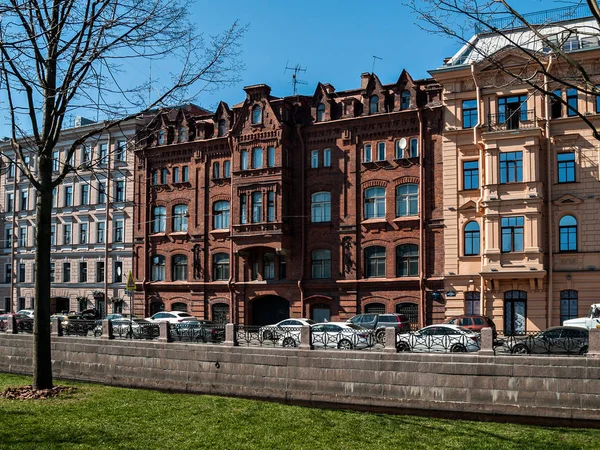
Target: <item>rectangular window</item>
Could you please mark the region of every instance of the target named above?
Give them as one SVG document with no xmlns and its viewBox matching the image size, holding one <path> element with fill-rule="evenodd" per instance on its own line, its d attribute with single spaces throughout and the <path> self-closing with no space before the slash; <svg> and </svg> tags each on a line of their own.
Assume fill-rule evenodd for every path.
<svg viewBox="0 0 600 450">
<path fill-rule="evenodd" d="M 114 278 L 113 282 L 117 283 L 118 282 L 122 282 L 123 278 L 123 273 L 122 264 L 124 264 L 120 261 L 115 261 L 114 264 Z"/>
<path fill-rule="evenodd" d="M 182 182 L 188 182 L 189 180 L 188 166 L 182 166 Z"/>
<path fill-rule="evenodd" d="M 20 192 L 20 210 L 23 211 L 28 210 L 28 191 L 26 190 L 24 190 Z"/>
<path fill-rule="evenodd" d="M 363 161 L 366 162 L 371 162 L 372 160 L 372 145 L 370 144 L 365 144 L 364 147 L 364 152 Z"/>
<path fill-rule="evenodd" d="M 79 267 L 79 277 L 78 281 L 81 283 L 85 283 L 88 281 L 87 278 L 87 262 L 80 262 Z"/>
<path fill-rule="evenodd" d="M 113 230 L 114 234 L 113 238 L 113 242 L 123 242 L 124 240 L 124 222 L 122 219 L 118 219 L 113 222 Z"/>
<path fill-rule="evenodd" d="M 58 207 L 58 193 L 57 188 L 54 188 L 52 192 L 52 207 L 54 208 Z"/>
<path fill-rule="evenodd" d="M 272 190 L 267 193 L 267 222 L 274 222 L 275 220 L 275 194 Z"/>
<path fill-rule="evenodd" d="M 262 192 L 252 192 L 252 222 L 257 223 L 262 222 L 263 218 L 262 201 Z"/>
<path fill-rule="evenodd" d="M 5 267 L 5 283 L 10 283 L 12 278 L 12 268 L 10 264 L 6 264 Z"/>
<path fill-rule="evenodd" d="M 12 228 L 6 228 L 5 231 L 5 248 L 12 248 Z"/>
<path fill-rule="evenodd" d="M 179 169 L 178 167 L 174 167 L 172 172 L 173 174 L 173 183 L 179 183 Z"/>
<path fill-rule="evenodd" d="M 275 165 L 275 147 L 271 146 L 268 146 L 267 149 L 267 166 L 270 167 L 274 167 Z"/>
<path fill-rule="evenodd" d="M 160 184 L 167 184 L 168 182 L 168 169 L 164 168 L 163 167 L 160 171 Z"/>
<path fill-rule="evenodd" d="M 380 161 L 384 161 L 386 158 L 386 146 L 385 142 L 379 142 L 377 145 L 377 160 Z"/>
<path fill-rule="evenodd" d="M 246 224 L 247 222 L 247 194 L 241 194 L 240 199 L 240 223 L 242 224 Z"/>
<path fill-rule="evenodd" d="M 124 140 L 118 140 L 116 145 L 115 154 L 115 161 L 125 161 L 126 149 L 126 141 Z"/>
<path fill-rule="evenodd" d="M 240 164 L 240 170 L 247 170 L 248 168 L 248 152 L 247 150 L 243 150 L 241 151 Z"/>
<path fill-rule="evenodd" d="M 84 184 L 80 185 L 81 190 L 80 193 L 80 204 L 83 205 L 88 205 L 89 203 L 89 185 L 87 184 Z"/>
<path fill-rule="evenodd" d="M 504 152 L 500 153 L 500 183 L 503 184 L 515 182 L 523 182 L 523 153 L 521 150 L 516 152 Z"/>
<path fill-rule="evenodd" d="M 86 163 L 90 161 L 90 158 L 91 154 L 89 146 L 85 145 L 83 145 L 81 151 L 81 164 Z"/>
<path fill-rule="evenodd" d="M 331 167 L 331 149 L 327 148 L 323 150 L 323 167 Z"/>
<path fill-rule="evenodd" d="M 524 251 L 524 216 L 518 216 L 516 217 L 501 218 L 501 240 L 502 252 L 520 252 Z"/>
<path fill-rule="evenodd" d="M 561 153 L 557 154 L 557 163 L 558 183 L 564 183 L 575 182 L 575 156 L 574 152 L 568 152 L 566 153 Z"/>
<path fill-rule="evenodd" d="M 416 138 L 412 138 L 410 139 L 409 150 L 409 156 L 410 158 L 414 158 L 418 157 L 418 139 Z"/>
<path fill-rule="evenodd" d="M 463 161 L 463 190 L 479 189 L 479 180 L 478 161 Z"/>
<path fill-rule="evenodd" d="M 480 296 L 479 292 L 465 292 L 465 314 L 470 315 L 478 315 L 480 311 Z"/>
<path fill-rule="evenodd" d="M 72 196 L 73 194 L 73 190 L 72 186 L 65 186 L 64 191 L 65 195 L 64 196 L 64 207 L 67 207 L 72 206 L 72 202 L 73 200 Z"/>
<path fill-rule="evenodd" d="M 118 202 L 123 202 L 125 199 L 125 182 L 123 181 L 119 181 L 115 182 L 115 201 Z"/>
<path fill-rule="evenodd" d="M 54 151 L 53 154 L 52 166 L 54 172 L 58 172 L 60 167 L 60 154 L 58 151 Z"/>
<path fill-rule="evenodd" d="M 56 245 L 56 225 L 52 224 L 54 225 L 51 225 L 51 245 Z"/>
<path fill-rule="evenodd" d="M 224 162 L 224 170 L 223 172 L 224 178 L 230 178 L 231 175 L 230 174 L 231 169 L 230 168 L 231 164 L 229 160 L 228 160 Z"/>
<path fill-rule="evenodd" d="M 151 174 L 151 182 L 153 186 L 155 186 L 159 184 L 159 174 L 158 170 L 153 170 Z"/>
<path fill-rule="evenodd" d="M 567 115 L 570 117 L 576 116 L 578 111 L 578 92 L 575 88 L 571 88 L 567 90 Z"/>
<path fill-rule="evenodd" d="M 21 226 L 19 229 L 19 246 L 22 247 L 26 247 L 27 245 L 27 226 Z"/>
<path fill-rule="evenodd" d="M 259 169 L 263 167 L 263 153 L 262 148 L 258 147 L 257 147 L 253 149 L 252 154 L 252 168 L 255 169 Z"/>
<path fill-rule="evenodd" d="M 551 96 L 551 101 L 550 99 L 551 107 L 551 118 L 560 118 L 562 115 L 562 104 L 560 100 L 560 99 L 562 95 L 562 91 L 559 89 L 560 90 L 555 90 L 552 92 L 553 96 Z"/>
<path fill-rule="evenodd" d="M 80 244 L 87 244 L 88 240 L 88 223 L 81 223 L 80 225 L 79 236 L 79 240 Z"/>
<path fill-rule="evenodd" d="M 71 243 L 71 224 L 64 224 L 63 227 L 63 245 L 70 245 Z"/>
<path fill-rule="evenodd" d="M 8 177 L 10 178 L 14 178 L 15 176 L 15 164 L 11 162 L 12 163 L 9 163 Z"/>
<path fill-rule="evenodd" d="M 311 153 L 311 168 L 318 168 L 319 166 L 319 151 L 317 150 L 312 150 Z"/>
<path fill-rule="evenodd" d="M 19 263 L 19 282 L 23 283 L 25 282 L 26 274 L 26 267 L 25 263 Z"/>
<path fill-rule="evenodd" d="M 96 281 L 97 283 L 104 282 L 104 262 L 102 261 L 96 263 Z"/>
<path fill-rule="evenodd" d="M 105 204 L 106 202 L 106 185 L 103 181 L 98 184 L 98 204 Z"/>
<path fill-rule="evenodd" d="M 71 265 L 69 262 L 65 262 L 64 264 L 63 262 L 63 283 L 69 283 L 71 278 Z"/>
<path fill-rule="evenodd" d="M 55 281 L 55 264 L 56 263 L 52 262 L 50 264 L 50 279 L 51 283 L 54 283 Z"/>
<path fill-rule="evenodd" d="M 14 208 L 14 194 L 12 193 L 8 193 L 7 195 L 6 208 L 6 212 L 12 212 Z"/>
<path fill-rule="evenodd" d="M 106 163 L 107 151 L 107 144 L 105 143 L 99 145 L 98 158 L 100 162 L 100 164 L 104 164 Z"/>
<path fill-rule="evenodd" d="M 104 243 L 105 239 L 105 222 L 103 221 L 99 221 L 101 222 L 97 222 L 97 230 L 96 228 L 97 233 L 97 237 L 96 242 L 99 243 Z"/>
<path fill-rule="evenodd" d="M 471 128 L 475 126 L 478 120 L 477 107 L 477 102 L 476 98 L 471 100 L 464 100 L 462 103 L 462 124 L 463 129 Z"/>
</svg>

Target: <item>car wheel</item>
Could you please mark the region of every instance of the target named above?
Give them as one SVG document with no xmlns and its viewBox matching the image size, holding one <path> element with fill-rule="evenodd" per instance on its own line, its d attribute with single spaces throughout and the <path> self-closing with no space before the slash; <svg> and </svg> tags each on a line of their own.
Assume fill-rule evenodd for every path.
<svg viewBox="0 0 600 450">
<path fill-rule="evenodd" d="M 267 330 L 263 332 L 263 340 L 272 340 L 273 338 L 273 332 L 268 330 Z"/>
<path fill-rule="evenodd" d="M 529 354 L 531 353 L 527 346 L 523 344 L 518 344 L 514 346 L 511 351 L 512 354 Z"/>
<path fill-rule="evenodd" d="M 398 352 L 410 352 L 411 350 L 409 345 L 405 342 L 399 342 L 398 344 L 397 342 L 396 348 Z"/>
<path fill-rule="evenodd" d="M 342 339 L 338 344 L 338 349 L 342 349 L 347 350 L 354 348 L 353 347 L 352 343 L 348 340 L 346 339 Z"/>
<path fill-rule="evenodd" d="M 383 344 L 385 337 L 385 330 L 380 330 L 376 333 L 376 337 L 377 343 Z"/>
<path fill-rule="evenodd" d="M 450 352 L 467 352 L 467 350 L 465 346 L 461 344 L 455 344 L 450 348 Z"/>
<path fill-rule="evenodd" d="M 295 341 L 293 338 L 289 337 L 288 337 L 283 340 L 282 345 L 284 347 L 290 348 L 295 347 L 297 346 Z"/>
<path fill-rule="evenodd" d="M 584 345 L 579 351 L 579 354 L 582 355 L 587 354 L 588 352 L 588 345 Z"/>
</svg>

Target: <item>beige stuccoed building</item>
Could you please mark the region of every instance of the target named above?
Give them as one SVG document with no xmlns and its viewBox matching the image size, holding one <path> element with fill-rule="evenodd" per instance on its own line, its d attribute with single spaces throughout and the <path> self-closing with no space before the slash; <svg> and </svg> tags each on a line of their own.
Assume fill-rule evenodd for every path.
<svg viewBox="0 0 600 450">
<path fill-rule="evenodd" d="M 445 118 L 443 153 L 444 182 L 445 262 L 446 315 L 484 314 L 493 318 L 500 330 L 519 333 L 561 324 L 563 320 L 586 314 L 590 304 L 600 300 L 600 175 L 598 166 L 600 142 L 593 137 L 591 129 L 573 110 L 581 111 L 592 124 L 600 127 L 600 102 L 595 96 L 583 94 L 535 74 L 533 80 L 560 94 L 565 103 L 560 103 L 505 74 L 484 55 L 491 55 L 505 67 L 514 70 L 526 68 L 529 61 L 502 36 L 491 34 L 479 34 L 470 39 L 476 51 L 466 46 L 431 74 L 443 87 Z M 600 51 L 598 33 L 586 34 L 596 23 L 584 14 L 579 18 L 569 12 L 567 21 L 554 23 L 540 29 L 542 33 L 552 35 L 568 54 L 582 64 L 591 75 L 594 83 L 600 84 Z M 558 78 L 569 76 L 570 69 L 554 60 L 538 39 L 523 28 L 506 31 L 508 37 L 534 51 Z"/>
<path fill-rule="evenodd" d="M 70 163 L 75 169 L 54 192 L 51 230 L 52 234 L 51 277 L 51 312 L 78 311 L 94 307 L 104 314 L 112 312 L 128 312 L 128 302 L 124 292 L 128 271 L 132 269 L 133 227 L 133 150 L 136 133 L 148 120 L 139 116 L 87 140 L 86 144 L 77 149 Z M 0 310 L 14 311 L 33 307 L 34 301 L 35 219 L 36 191 L 28 180 L 10 161 L 15 157 L 9 142 L 5 140 L 0 145 L 4 163 L 0 175 L 0 188 L 2 231 L 2 243 L 0 250 Z M 102 129 L 106 123 L 94 123 L 78 118 L 74 127 L 64 130 L 53 154 L 54 179 L 65 164 L 67 150 L 73 141 L 93 130 Z M 25 163 L 35 172 L 37 168 L 34 154 L 26 152 Z"/>
</svg>

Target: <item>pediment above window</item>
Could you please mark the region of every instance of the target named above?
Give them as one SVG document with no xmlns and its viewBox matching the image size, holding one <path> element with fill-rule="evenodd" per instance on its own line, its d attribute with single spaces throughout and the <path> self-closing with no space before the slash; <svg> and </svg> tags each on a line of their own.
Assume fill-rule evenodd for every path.
<svg viewBox="0 0 600 450">
<path fill-rule="evenodd" d="M 557 199 L 553 201 L 553 204 L 557 205 L 562 205 L 575 206 L 580 204 L 583 203 L 583 200 L 570 194 L 566 194 Z"/>
</svg>

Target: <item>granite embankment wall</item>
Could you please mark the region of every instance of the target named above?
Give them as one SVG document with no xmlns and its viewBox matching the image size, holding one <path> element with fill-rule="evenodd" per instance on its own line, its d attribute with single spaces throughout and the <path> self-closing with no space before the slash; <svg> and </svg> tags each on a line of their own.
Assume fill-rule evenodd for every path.
<svg viewBox="0 0 600 450">
<path fill-rule="evenodd" d="M 474 354 L 413 354 L 360 351 L 308 350 L 280 348 L 238 347 L 222 345 L 173 343 L 146 341 L 127 341 L 66 337 L 53 337 L 54 378 L 87 381 L 111 385 L 246 397 L 322 406 L 400 412 L 416 409 L 422 413 L 491 417 L 530 421 L 535 420 L 591 426 L 600 426 L 600 357 L 485 356 Z M 0 337 L 0 371 L 21 374 L 31 374 L 32 335 L 3 333 Z"/>
</svg>

